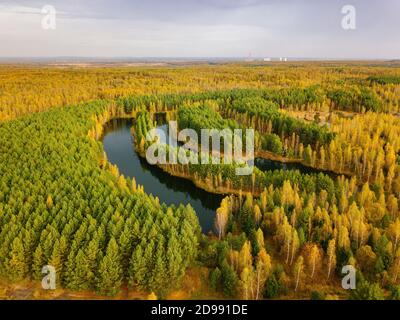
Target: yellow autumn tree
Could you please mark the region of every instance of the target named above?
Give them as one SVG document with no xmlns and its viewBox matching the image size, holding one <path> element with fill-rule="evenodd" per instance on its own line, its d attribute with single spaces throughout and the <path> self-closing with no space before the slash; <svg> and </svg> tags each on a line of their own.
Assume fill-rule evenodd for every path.
<svg viewBox="0 0 400 320">
<path fill-rule="evenodd" d="M 331 270 L 335 268 L 336 264 L 336 243 L 335 239 L 331 239 L 328 243 L 327 254 L 327 259 L 328 271 L 327 278 L 329 279 L 331 272 Z"/>
</svg>

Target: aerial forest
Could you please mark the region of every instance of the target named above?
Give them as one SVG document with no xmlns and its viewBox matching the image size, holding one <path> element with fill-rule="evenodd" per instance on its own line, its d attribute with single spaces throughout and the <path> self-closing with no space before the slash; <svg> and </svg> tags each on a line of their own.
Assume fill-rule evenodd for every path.
<svg viewBox="0 0 400 320">
<path fill-rule="evenodd" d="M 7 296 L 14 285 L 35 287 L 32 297 L 48 297 L 39 287 L 43 277 L 43 266 L 50 265 L 56 269 L 56 284 L 60 294 L 84 294 L 89 297 L 157 299 L 363 299 L 367 300 L 400 299 L 400 72 L 397 66 L 380 63 L 297 62 L 288 64 L 274 63 L 259 64 L 237 63 L 175 67 L 103 67 L 43 68 L 36 66 L 0 66 L 0 287 L 0 297 Z M 176 122 L 179 129 L 193 129 L 200 137 L 201 129 L 254 129 L 254 155 L 257 160 L 250 175 L 237 175 L 235 170 L 248 165 L 234 161 L 201 163 L 200 157 L 212 158 L 214 154 L 194 154 L 196 162 L 151 165 L 174 179 L 183 179 L 198 188 L 222 199 L 214 211 L 212 231 L 202 232 L 201 218 L 204 213 L 196 211 L 189 203 L 166 204 L 130 176 L 124 175 L 118 166 L 109 160 L 103 144 L 107 124 L 118 119 L 130 119 L 131 149 L 144 163 L 146 151 L 156 142 L 171 153 L 191 153 L 180 144 L 175 146 L 148 138 L 149 131 L 158 127 L 157 114 Z M 357 287 L 351 291 L 342 287 L 343 267 L 351 265 L 356 271 Z M 263 168 L 257 161 L 267 161 L 279 164 L 279 168 Z"/>
</svg>

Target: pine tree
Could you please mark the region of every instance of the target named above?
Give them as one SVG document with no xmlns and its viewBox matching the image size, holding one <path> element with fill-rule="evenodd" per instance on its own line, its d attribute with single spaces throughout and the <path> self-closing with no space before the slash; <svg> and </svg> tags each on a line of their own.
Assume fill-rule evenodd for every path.
<svg viewBox="0 0 400 320">
<path fill-rule="evenodd" d="M 61 236 L 59 240 L 55 243 L 53 251 L 51 257 L 49 261 L 49 265 L 53 266 L 55 269 L 57 273 L 57 277 L 56 278 L 58 283 L 60 284 L 61 279 L 63 278 L 63 274 L 65 261 L 65 257 L 68 248 L 67 241 L 64 236 Z"/>
<path fill-rule="evenodd" d="M 106 253 L 99 265 L 99 267 L 97 275 L 96 288 L 99 293 L 109 295 L 113 295 L 117 294 L 120 289 L 122 283 L 122 279 L 123 271 L 121 265 L 118 245 L 113 237 L 108 244 L 107 248 Z"/>
<path fill-rule="evenodd" d="M 43 254 L 42 249 L 40 245 L 38 245 L 33 254 L 32 263 L 32 269 L 33 279 L 38 280 L 42 278 L 43 277 L 42 273 L 42 269 L 45 264 L 44 263 Z"/>
<path fill-rule="evenodd" d="M 167 257 L 167 265 L 166 265 L 168 277 L 171 283 L 176 283 L 180 280 L 184 273 L 185 269 L 186 262 L 182 260 L 181 250 L 177 238 L 176 232 L 172 231 L 170 235 L 168 242 L 166 255 Z"/>
<path fill-rule="evenodd" d="M 17 236 L 12 243 L 10 255 L 7 265 L 7 269 L 8 275 L 13 281 L 25 279 L 24 278 L 28 271 L 28 266 L 26 262 L 26 258 L 22 242 Z"/>
<path fill-rule="evenodd" d="M 210 286 L 215 290 L 219 290 L 221 282 L 221 272 L 219 268 L 217 266 L 210 274 Z"/>
<path fill-rule="evenodd" d="M 164 297 L 171 287 L 177 284 L 175 283 L 171 283 L 165 275 L 167 274 L 167 267 L 165 259 L 165 255 L 162 248 L 159 243 L 156 251 L 156 255 L 154 259 L 154 268 L 152 271 L 151 280 L 149 284 L 149 288 L 157 293 L 160 297 Z"/>
<path fill-rule="evenodd" d="M 143 256 L 142 246 L 138 245 L 134 250 L 130 261 L 129 270 L 129 281 L 131 286 L 138 285 L 142 285 L 145 283 L 146 279 L 146 274 L 147 270 L 146 266 L 146 262 Z"/>
<path fill-rule="evenodd" d="M 85 290 L 92 289 L 92 285 L 93 285 L 92 281 L 94 276 L 91 270 L 83 250 L 79 249 L 76 255 L 73 259 L 74 259 L 73 269 L 68 271 L 66 279 L 66 284 L 69 289 L 76 290 Z"/>
<path fill-rule="evenodd" d="M 222 289 L 223 289 L 224 294 L 228 297 L 235 297 L 237 292 L 237 285 L 239 280 L 238 279 L 236 272 L 226 263 L 224 263 L 221 268 Z"/>
</svg>

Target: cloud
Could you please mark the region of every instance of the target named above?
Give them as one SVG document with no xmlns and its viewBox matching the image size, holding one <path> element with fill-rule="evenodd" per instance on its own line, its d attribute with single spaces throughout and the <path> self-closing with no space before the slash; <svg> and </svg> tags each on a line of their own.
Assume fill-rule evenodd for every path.
<svg viewBox="0 0 400 320">
<path fill-rule="evenodd" d="M 234 1 L 226 0 L 112 0 L 47 0 L 43 1 L 31 0 L 11 1 L 5 0 L 0 6 L 0 40 L 2 47 L 1 56 L 50 56 L 54 55 L 137 56 L 246 56 L 252 51 L 253 56 L 332 57 L 354 58 L 361 57 L 379 58 L 400 56 L 400 41 L 399 37 L 400 21 L 397 16 L 400 6 L 398 0 L 352 0 L 357 10 L 357 29 L 350 32 L 343 31 L 340 24 L 342 17 L 341 8 L 348 0 L 238 0 Z M 47 4 L 55 6 L 57 13 L 57 28 L 54 32 L 41 30 L 41 7 Z"/>
</svg>

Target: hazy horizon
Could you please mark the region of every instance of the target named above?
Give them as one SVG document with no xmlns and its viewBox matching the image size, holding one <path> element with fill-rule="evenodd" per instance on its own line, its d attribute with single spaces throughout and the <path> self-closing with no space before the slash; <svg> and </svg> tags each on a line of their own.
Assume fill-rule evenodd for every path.
<svg viewBox="0 0 400 320">
<path fill-rule="evenodd" d="M 236 1 L 220 0 L 162 0 L 141 1 L 115 0 L 111 2 L 106 0 L 73 0 L 69 1 L 53 0 L 22 0 L 18 1 L 2 0 L 0 4 L 0 57 L 4 59 L 59 59 L 66 58 L 119 59 L 245 59 L 283 57 L 291 59 L 324 60 L 392 60 L 400 58 L 400 21 L 398 17 L 400 2 L 396 0 L 307 0 L 240 0 Z M 346 30 L 340 25 L 344 15 L 341 11 L 344 5 L 352 5 L 356 10 L 356 29 Z M 46 30 L 41 27 L 44 15 L 40 10 L 47 5 L 55 6 L 56 12 L 56 30 Z"/>
<path fill-rule="evenodd" d="M 265 61 L 265 57 L 251 57 L 251 59 L 245 56 L 241 57 L 237 56 L 227 57 L 198 56 L 186 57 L 173 56 L 169 57 L 155 56 L 153 57 L 149 56 L 140 57 L 108 56 L 43 56 L 23 57 L 13 56 L 15 57 L 0 56 L 0 61 L 22 61 L 33 62 L 37 61 L 54 62 L 97 62 L 158 62 L 186 62 L 195 62 L 197 61 L 202 62 L 225 61 L 262 62 L 291 62 L 314 61 L 318 62 L 343 61 L 361 61 L 359 62 L 378 61 L 386 62 L 395 61 L 400 61 L 400 58 L 393 57 L 381 58 L 348 58 L 326 57 L 285 57 L 287 61 L 279 61 L 279 59 L 284 57 L 267 57 L 272 60 Z"/>
</svg>

